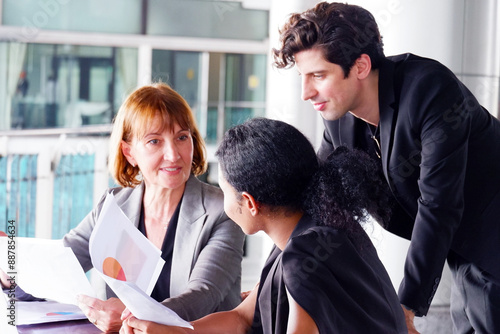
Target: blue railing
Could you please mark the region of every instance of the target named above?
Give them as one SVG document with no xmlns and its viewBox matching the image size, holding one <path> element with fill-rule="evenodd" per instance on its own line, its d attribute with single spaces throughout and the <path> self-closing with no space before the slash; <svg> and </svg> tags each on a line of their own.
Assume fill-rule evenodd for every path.
<svg viewBox="0 0 500 334">
<path fill-rule="evenodd" d="M 94 174 L 94 154 L 87 154 L 83 155 L 63 155 L 55 171 L 54 188 L 53 216 L 52 227 L 52 239 L 62 238 L 70 229 L 74 227 L 92 210 L 93 202 Z"/>
<path fill-rule="evenodd" d="M 0 159 L 0 231 L 7 231 L 7 222 L 10 218 L 9 219 L 7 208 L 8 208 L 7 197 L 7 173 L 8 157 L 2 156 Z"/>
<path fill-rule="evenodd" d="M 36 226 L 36 204 L 37 182 L 37 155 L 9 155 L 1 158 L 0 165 L 0 190 L 2 194 L 0 196 L 0 212 L 4 218 L 0 229 L 5 231 L 8 220 L 15 220 L 17 227 L 16 231 L 18 236 L 25 237 L 34 237 Z"/>
<path fill-rule="evenodd" d="M 93 204 L 94 180 L 94 170 L 95 154 L 73 154 L 62 156 L 54 172 L 52 216 L 52 239 L 60 238 L 83 219 L 91 211 Z M 36 231 L 37 183 L 37 155 L 14 155 L 0 157 L 0 217 L 4 217 L 0 220 L 0 231 L 7 231 L 7 220 L 15 220 L 17 226 L 16 233 L 18 237 L 35 237 Z M 40 188 L 39 195 L 45 193 Z"/>
</svg>

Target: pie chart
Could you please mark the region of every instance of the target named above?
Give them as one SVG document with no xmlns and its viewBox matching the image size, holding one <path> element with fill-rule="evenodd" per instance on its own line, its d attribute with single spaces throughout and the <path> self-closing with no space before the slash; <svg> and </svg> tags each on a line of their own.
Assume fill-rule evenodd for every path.
<svg viewBox="0 0 500 334">
<path fill-rule="evenodd" d="M 117 280 L 126 281 L 126 278 L 125 273 L 122 267 L 118 261 L 115 258 L 111 257 L 107 257 L 103 262 L 103 273 L 108 276 L 117 279 Z"/>
<path fill-rule="evenodd" d="M 53 312 L 45 314 L 48 316 L 55 316 L 68 315 L 72 315 L 76 313 L 73 312 Z"/>
</svg>

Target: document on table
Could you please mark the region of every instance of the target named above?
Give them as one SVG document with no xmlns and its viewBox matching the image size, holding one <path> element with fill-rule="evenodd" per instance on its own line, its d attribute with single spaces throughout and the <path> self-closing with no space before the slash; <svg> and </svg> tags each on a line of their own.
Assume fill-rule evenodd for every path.
<svg viewBox="0 0 500 334">
<path fill-rule="evenodd" d="M 48 300 L 50 301 L 16 301 L 15 304 L 16 313 L 15 322 L 16 325 L 26 325 L 73 320 L 86 319 L 86 317 L 82 310 L 77 306 L 73 304 L 64 304 Z"/>
<path fill-rule="evenodd" d="M 89 248 L 93 266 L 101 275 L 106 282 L 135 317 L 144 320 L 148 320 L 168 325 L 192 328 L 190 324 L 182 319 L 174 312 L 152 298 L 150 296 L 164 265 L 160 250 L 153 245 L 129 220 L 117 204 L 114 195 L 110 193 L 107 196 L 103 205 L 99 219 L 95 226 L 89 242 Z"/>
<path fill-rule="evenodd" d="M 2 319 L 2 325 L 6 326 L 2 332 L 10 333 L 6 330 L 13 330 L 13 326 L 6 324 L 10 321 L 16 325 L 23 325 L 81 319 L 86 319 L 85 315 L 76 304 L 76 295 L 81 294 L 96 296 L 83 270 L 71 249 L 63 246 L 62 240 L 50 240 L 33 238 L 15 237 L 15 263 L 11 268 L 4 257 L 0 257 L 0 267 L 9 269 L 4 271 L 18 287 L 4 290 L 4 299 L 9 311 L 7 318 Z M 0 251 L 6 254 L 7 244 L 8 238 L 0 237 Z M 18 299 L 31 300 L 34 297 L 47 299 L 47 301 L 23 301 Z"/>
<path fill-rule="evenodd" d="M 6 257 L 0 256 L 0 266 L 8 275 L 13 277 L 16 284 L 26 292 L 36 297 L 48 299 L 67 304 L 77 304 L 76 297 L 79 294 L 84 294 L 95 297 L 95 293 L 76 257 L 70 248 L 66 247 L 62 244 L 62 240 L 52 240 L 33 238 L 15 237 L 15 267 L 11 270 L 7 270 L 8 266 Z M 8 237 L 0 237 L 0 251 L 6 255 Z"/>
</svg>

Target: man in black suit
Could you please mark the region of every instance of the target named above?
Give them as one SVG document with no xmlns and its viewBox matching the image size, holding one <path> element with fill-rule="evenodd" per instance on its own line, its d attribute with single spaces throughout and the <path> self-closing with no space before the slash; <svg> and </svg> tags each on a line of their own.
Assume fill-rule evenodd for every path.
<svg viewBox="0 0 500 334">
<path fill-rule="evenodd" d="M 451 71 L 436 61 L 408 54 L 391 57 L 384 57 L 382 40 L 373 16 L 361 7 L 347 4 L 322 2 L 311 9 L 291 16 L 280 32 L 281 48 L 273 50 L 275 63 L 279 69 L 296 65 L 302 79 L 302 99 L 311 101 L 315 109 L 320 112 L 325 121 L 324 137 L 318 155 L 323 159 L 338 146 L 343 145 L 364 150 L 380 161 L 382 170 L 395 199 L 392 219 L 386 229 L 411 241 L 406 260 L 404 276 L 398 293 L 405 312 L 410 333 L 416 333 L 412 317 L 426 315 L 440 280 L 444 263 L 447 258 L 453 276 L 451 310 L 455 333 L 500 333 L 500 122 L 479 104 L 476 99 Z"/>
</svg>

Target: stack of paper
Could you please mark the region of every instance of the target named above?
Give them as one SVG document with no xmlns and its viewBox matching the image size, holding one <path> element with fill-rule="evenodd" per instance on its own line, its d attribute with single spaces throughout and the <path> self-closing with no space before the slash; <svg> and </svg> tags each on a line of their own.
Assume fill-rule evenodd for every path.
<svg viewBox="0 0 500 334">
<path fill-rule="evenodd" d="M 89 249 L 93 265 L 118 297 L 137 318 L 157 322 L 162 324 L 192 328 L 190 324 L 182 319 L 174 312 L 150 297 L 164 264 L 161 253 L 130 221 L 121 210 L 112 194 L 108 194 L 102 209 L 100 217 L 91 235 Z M 86 317 L 77 306 L 76 296 L 82 294 L 96 297 L 94 292 L 71 248 L 64 247 L 61 240 L 50 240 L 31 238 L 16 238 L 16 253 L 15 282 L 26 292 L 34 296 L 47 299 L 49 302 L 16 302 L 16 325 L 79 319 Z M 0 236 L 0 253 L 7 254 L 8 238 Z M 9 268 L 6 256 L 0 256 L 0 268 Z"/>
<path fill-rule="evenodd" d="M 93 265 L 118 297 L 136 318 L 144 320 L 148 320 L 167 325 L 192 328 L 189 322 L 185 321 L 174 312 L 149 296 L 153 289 L 164 264 L 160 250 L 153 245 L 129 220 L 119 208 L 113 195 L 108 193 L 99 219 L 90 239 L 90 253 Z M 110 238 L 113 234 L 115 238 Z"/>
</svg>

